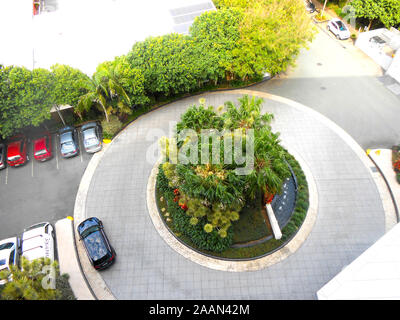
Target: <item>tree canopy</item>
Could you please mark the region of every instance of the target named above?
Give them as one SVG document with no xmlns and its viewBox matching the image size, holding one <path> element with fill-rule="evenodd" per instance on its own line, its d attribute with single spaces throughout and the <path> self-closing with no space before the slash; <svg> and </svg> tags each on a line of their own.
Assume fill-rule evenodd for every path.
<svg viewBox="0 0 400 320">
<path fill-rule="evenodd" d="M 354 0 L 350 3 L 355 9 L 356 17 L 368 19 L 370 21 L 368 29 L 374 21 L 379 21 L 388 28 L 400 24 L 400 0 Z"/>
</svg>

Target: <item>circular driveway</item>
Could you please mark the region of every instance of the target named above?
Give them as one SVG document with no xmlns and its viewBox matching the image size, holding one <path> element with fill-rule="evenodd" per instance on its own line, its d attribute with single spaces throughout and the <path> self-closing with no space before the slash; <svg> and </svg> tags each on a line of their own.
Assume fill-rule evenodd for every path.
<svg viewBox="0 0 400 320">
<path fill-rule="evenodd" d="M 85 217 L 96 216 L 102 220 L 107 234 L 118 255 L 116 262 L 112 267 L 100 273 L 109 289 L 117 299 L 315 299 L 318 290 L 385 233 L 385 215 L 378 190 L 373 179 L 367 158 L 353 140 L 321 116 L 288 100 L 273 97 L 261 92 L 239 90 L 201 95 L 175 102 L 141 117 L 124 130 L 112 143 L 105 152 L 92 177 L 85 202 Z M 181 114 L 190 106 L 198 103 L 198 98 L 205 97 L 207 105 L 218 106 L 229 100 L 236 102 L 244 93 L 264 96 L 263 111 L 274 113 L 273 130 L 281 132 L 281 142 L 301 155 L 314 176 L 318 192 L 318 212 L 313 230 L 301 247 L 286 259 L 263 270 L 248 272 L 228 272 L 212 270 L 194 263 L 177 253 L 166 244 L 155 229 L 147 210 L 146 191 L 149 176 L 156 159 L 147 160 L 146 154 L 157 147 L 157 137 L 168 134 L 171 122 L 178 121 Z"/>
</svg>

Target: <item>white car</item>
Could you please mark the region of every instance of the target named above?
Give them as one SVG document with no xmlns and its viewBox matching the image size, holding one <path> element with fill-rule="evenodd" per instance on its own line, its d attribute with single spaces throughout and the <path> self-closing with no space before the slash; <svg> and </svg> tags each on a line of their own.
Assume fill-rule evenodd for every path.
<svg viewBox="0 0 400 320">
<path fill-rule="evenodd" d="M 350 38 L 350 32 L 346 25 L 339 19 L 335 19 L 337 18 L 330 20 L 327 25 L 327 30 L 332 32 L 336 37 L 337 39 L 344 40 Z"/>
<path fill-rule="evenodd" d="M 18 265 L 19 257 L 19 248 L 20 242 L 19 238 L 15 237 L 11 238 L 10 238 L 0 241 L 0 271 L 6 270 L 6 269 L 10 270 L 10 265 Z M 0 285 L 4 285 L 7 281 L 8 280 L 0 280 Z M 13 280 L 12 279 L 10 275 L 9 281 Z"/>
<path fill-rule="evenodd" d="M 53 227 L 50 223 L 46 222 L 42 222 L 31 226 L 24 230 L 22 237 L 22 243 L 21 252 L 22 256 L 26 258 L 30 261 L 41 258 L 48 258 L 52 261 L 54 261 L 55 252 L 54 237 L 54 231 Z"/>
</svg>

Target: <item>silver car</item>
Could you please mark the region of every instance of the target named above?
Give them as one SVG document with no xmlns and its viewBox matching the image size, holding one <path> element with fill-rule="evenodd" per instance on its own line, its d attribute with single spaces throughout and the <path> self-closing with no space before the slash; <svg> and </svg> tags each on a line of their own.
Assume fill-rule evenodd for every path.
<svg viewBox="0 0 400 320">
<path fill-rule="evenodd" d="M 95 122 L 91 122 L 82 126 L 81 128 L 83 143 L 86 152 L 90 153 L 94 153 L 99 151 L 102 149 L 101 134 L 101 127 Z"/>
<path fill-rule="evenodd" d="M 70 126 L 67 126 L 59 130 L 60 142 L 60 151 L 61 155 L 65 158 L 67 158 L 75 156 L 79 153 L 79 149 L 77 141 L 77 134 L 75 128 L 74 128 Z"/>
</svg>

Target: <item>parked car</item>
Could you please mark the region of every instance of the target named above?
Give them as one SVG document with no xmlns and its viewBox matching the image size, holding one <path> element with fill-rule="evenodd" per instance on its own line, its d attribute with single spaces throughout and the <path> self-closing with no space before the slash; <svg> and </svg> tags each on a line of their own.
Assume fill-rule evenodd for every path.
<svg viewBox="0 0 400 320">
<path fill-rule="evenodd" d="M 27 155 L 27 139 L 24 135 L 20 135 L 14 137 L 9 140 L 12 141 L 8 144 L 7 151 L 7 164 L 14 167 L 22 165 L 29 161 L 29 157 Z"/>
<path fill-rule="evenodd" d="M 51 158 L 52 156 L 52 143 L 51 136 L 49 133 L 45 133 L 44 135 L 34 140 L 33 144 L 33 148 L 34 158 L 39 161 L 45 161 Z"/>
<path fill-rule="evenodd" d="M 0 241 L 0 271 L 6 270 L 10 270 L 10 265 L 17 265 L 18 267 L 19 257 L 19 253 L 20 239 L 16 237 L 13 237 Z M 5 280 L 0 280 L 0 285 L 3 285 L 8 281 L 4 279 Z M 11 281 L 12 277 L 10 276 L 8 280 Z"/>
<path fill-rule="evenodd" d="M 55 253 L 55 248 L 54 244 L 55 238 L 53 226 L 48 222 L 41 222 L 43 223 L 38 223 L 29 227 L 24 230 L 22 237 L 21 254 L 30 261 L 41 258 L 48 258 L 52 261 L 54 261 Z"/>
<path fill-rule="evenodd" d="M 103 223 L 96 217 L 92 217 L 85 220 L 78 225 L 77 229 L 80 239 L 83 243 L 85 249 L 91 263 L 95 269 L 100 270 L 104 269 L 108 267 L 114 263 L 116 255 L 115 251 L 110 244 L 108 239 L 104 231 Z"/>
<path fill-rule="evenodd" d="M 77 134 L 76 129 L 70 126 L 65 126 L 59 130 L 60 144 L 60 152 L 63 157 L 67 158 L 75 156 L 79 153 L 79 149 L 77 139 Z"/>
<path fill-rule="evenodd" d="M 0 169 L 4 169 L 5 168 L 7 163 L 6 158 L 6 148 L 5 144 L 1 143 L 0 144 Z"/>
<path fill-rule="evenodd" d="M 337 39 L 344 40 L 350 38 L 350 32 L 346 25 L 339 19 L 335 18 L 336 19 L 332 19 L 328 22 L 327 27 L 328 31 L 330 31 L 335 35 Z"/>
<path fill-rule="evenodd" d="M 101 150 L 102 149 L 101 134 L 101 127 L 95 122 L 89 122 L 91 123 L 84 124 L 81 128 L 83 143 L 86 152 L 90 153 L 94 153 Z"/>
</svg>

